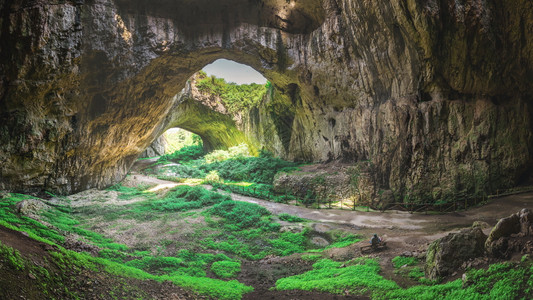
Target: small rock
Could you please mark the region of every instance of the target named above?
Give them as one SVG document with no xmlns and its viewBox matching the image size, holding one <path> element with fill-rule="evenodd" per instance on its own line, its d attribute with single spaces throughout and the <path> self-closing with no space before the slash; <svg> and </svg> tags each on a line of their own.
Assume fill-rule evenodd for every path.
<svg viewBox="0 0 533 300">
<path fill-rule="evenodd" d="M 34 274 L 30 273 L 29 272 L 28 276 L 30 279 L 35 280 L 36 278 L 36 276 Z"/>
<path fill-rule="evenodd" d="M 409 251 L 405 251 L 400 255 L 406 257 L 410 257 L 415 256 L 412 254 L 414 253 Z"/>
<path fill-rule="evenodd" d="M 490 226 L 487 222 L 481 221 L 475 221 L 472 226 L 472 228 L 474 228 L 478 227 L 482 229 L 490 228 Z"/>
</svg>

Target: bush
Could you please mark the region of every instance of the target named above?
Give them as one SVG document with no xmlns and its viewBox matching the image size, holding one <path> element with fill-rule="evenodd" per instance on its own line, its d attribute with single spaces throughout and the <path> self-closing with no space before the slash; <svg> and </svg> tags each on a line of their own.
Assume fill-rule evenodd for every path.
<svg viewBox="0 0 533 300">
<path fill-rule="evenodd" d="M 280 220 L 290 222 L 305 222 L 305 219 L 295 216 L 285 213 L 281 213 L 283 214 L 279 214 L 278 216 Z"/>
<path fill-rule="evenodd" d="M 211 269 L 211 270 L 217 277 L 225 279 L 228 278 L 234 278 L 241 270 L 241 263 L 239 262 L 227 261 L 217 261 L 212 264 Z"/>
<path fill-rule="evenodd" d="M 204 155 L 203 145 L 189 145 L 191 146 L 186 146 L 177 151 L 173 152 L 174 153 L 164 155 L 160 157 L 159 161 L 170 161 L 182 163 L 197 159 Z"/>
<path fill-rule="evenodd" d="M 212 184 L 219 183 L 223 182 L 222 181 L 217 171 L 215 170 L 211 170 L 205 177 L 205 181 Z"/>
<path fill-rule="evenodd" d="M 171 191 L 162 199 L 148 202 L 150 207 L 156 210 L 165 211 L 185 211 L 213 205 L 231 199 L 230 197 L 218 193 L 212 192 L 200 186 L 196 186 L 192 187 L 188 186 L 179 186 Z"/>
<path fill-rule="evenodd" d="M 169 170 L 166 172 L 168 176 L 169 174 L 167 173 L 172 173 L 172 175 L 181 178 L 202 178 L 206 176 L 206 174 L 197 168 L 195 168 L 185 165 L 179 165 L 177 166 L 169 166 L 164 168 L 163 170 Z"/>
<path fill-rule="evenodd" d="M 260 225 L 261 223 L 261 216 L 271 215 L 265 208 L 260 206 L 256 204 L 236 201 L 228 200 L 215 205 L 210 211 L 213 214 L 225 218 L 229 220 L 238 228 L 243 229 Z"/>
<path fill-rule="evenodd" d="M 240 158 L 250 157 L 249 149 L 247 144 L 241 144 L 237 146 L 231 147 L 227 150 L 216 150 L 204 156 L 206 163 L 221 162 L 229 159 Z"/>
<path fill-rule="evenodd" d="M 266 155 L 261 155 L 258 157 L 246 157 L 234 158 L 223 161 L 219 161 L 200 166 L 200 167 L 205 173 L 213 170 L 217 170 L 219 175 L 226 180 L 235 181 L 243 181 L 245 180 L 257 183 L 272 184 L 274 177 L 278 172 L 296 169 L 297 164 L 290 162 L 284 161 L 278 158 L 274 158 Z"/>
</svg>

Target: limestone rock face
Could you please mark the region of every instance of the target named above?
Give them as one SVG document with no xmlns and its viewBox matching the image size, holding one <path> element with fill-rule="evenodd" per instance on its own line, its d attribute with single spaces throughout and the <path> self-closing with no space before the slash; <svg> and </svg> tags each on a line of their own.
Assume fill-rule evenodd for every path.
<svg viewBox="0 0 533 300">
<path fill-rule="evenodd" d="M 475 228 L 465 229 L 457 233 L 452 233 L 444 237 L 433 242 L 429 247 L 427 251 L 426 258 L 425 273 L 427 278 L 434 280 L 451 274 L 455 271 L 467 260 L 478 257 L 484 254 L 484 245 L 487 237 L 480 228 L 476 227 Z"/>
<path fill-rule="evenodd" d="M 533 237 L 533 212 L 528 209 L 522 209 L 521 211 L 505 218 L 500 219 L 491 231 L 486 241 L 485 246 L 487 253 L 493 256 L 505 258 L 513 252 L 523 250 L 525 244 L 527 244 L 527 239 Z"/>
<path fill-rule="evenodd" d="M 343 160 L 348 162 L 371 161 L 374 167 L 377 190 L 390 190 L 398 200 L 407 192 L 412 196 L 434 199 L 512 186 L 531 168 L 533 160 L 532 92 L 533 84 L 533 5 L 530 0 L 436 1 L 265 0 L 261 1 L 235 0 L 216 1 L 140 0 L 45 1 L 23 0 L 0 2 L 0 190 L 37 192 L 45 190 L 70 193 L 94 187 L 104 187 L 122 179 L 133 162 L 167 127 L 189 77 L 207 64 L 219 58 L 227 58 L 252 66 L 272 82 L 275 88 L 262 105 L 241 118 L 246 136 L 287 159 L 309 161 Z M 198 126 L 181 115 L 182 126 Z"/>
<path fill-rule="evenodd" d="M 141 157 L 146 158 L 164 155 L 165 153 L 167 142 L 166 137 L 162 135 L 159 137 L 147 148 L 145 150 L 140 156 Z"/>
</svg>

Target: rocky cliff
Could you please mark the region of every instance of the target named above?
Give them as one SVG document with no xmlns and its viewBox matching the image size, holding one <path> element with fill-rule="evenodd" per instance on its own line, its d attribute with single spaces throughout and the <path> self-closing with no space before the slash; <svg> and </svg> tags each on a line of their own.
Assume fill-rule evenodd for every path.
<svg viewBox="0 0 533 300">
<path fill-rule="evenodd" d="M 406 194 L 437 199 L 463 192 L 487 191 L 516 184 L 532 166 L 533 156 L 532 122 L 533 50 L 533 2 L 526 0 L 423 0 L 360 1 L 344 0 L 227 0 L 223 1 L 117 0 L 55 1 L 0 1 L 0 189 L 36 191 L 51 190 L 69 193 L 92 187 L 103 187 L 121 179 L 133 161 L 168 125 L 166 118 L 176 104 L 178 94 L 192 74 L 217 58 L 226 58 L 248 64 L 265 75 L 275 86 L 272 96 L 246 120 L 248 127 L 265 145 L 288 159 L 311 161 L 338 160 L 371 162 L 377 189 L 390 190 L 399 198 Z"/>
</svg>

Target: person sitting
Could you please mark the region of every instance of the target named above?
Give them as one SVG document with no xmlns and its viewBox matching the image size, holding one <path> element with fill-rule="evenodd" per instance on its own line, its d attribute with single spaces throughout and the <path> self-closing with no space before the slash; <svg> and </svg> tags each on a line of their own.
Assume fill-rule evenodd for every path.
<svg viewBox="0 0 533 300">
<path fill-rule="evenodd" d="M 370 241 L 370 243 L 372 247 L 373 248 L 377 247 L 382 241 L 381 238 L 379 238 L 377 234 L 374 234 Z"/>
</svg>

